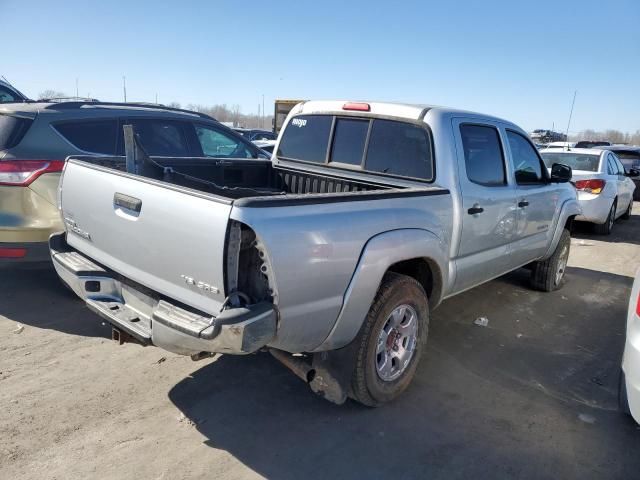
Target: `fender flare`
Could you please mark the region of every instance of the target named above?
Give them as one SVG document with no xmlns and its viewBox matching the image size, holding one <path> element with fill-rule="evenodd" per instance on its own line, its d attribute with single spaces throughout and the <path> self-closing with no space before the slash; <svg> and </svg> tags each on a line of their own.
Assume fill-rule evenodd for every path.
<svg viewBox="0 0 640 480">
<path fill-rule="evenodd" d="M 327 337 L 312 351 L 323 351 L 337 349 L 347 345 L 353 341 L 360 329 L 374 299 L 384 275 L 392 264 L 416 258 L 423 258 L 435 263 L 439 267 L 439 272 L 441 285 L 447 285 L 447 248 L 445 242 L 429 230 L 415 229 L 399 229 L 382 233 L 373 237 L 365 244 L 359 260 L 343 298 L 343 304 L 335 324 Z M 432 303 L 437 304 L 440 299 L 431 299 Z"/>
<path fill-rule="evenodd" d="M 567 221 L 569 217 L 582 214 L 582 210 L 577 199 L 570 199 L 565 201 L 561 208 L 556 225 L 553 237 L 550 245 L 543 259 L 549 258 L 555 250 L 558 244 Z"/>
</svg>

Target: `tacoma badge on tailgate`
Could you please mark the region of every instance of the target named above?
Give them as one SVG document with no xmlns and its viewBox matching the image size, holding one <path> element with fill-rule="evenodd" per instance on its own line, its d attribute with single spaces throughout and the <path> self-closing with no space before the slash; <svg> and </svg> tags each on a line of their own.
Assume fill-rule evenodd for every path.
<svg viewBox="0 0 640 480">
<path fill-rule="evenodd" d="M 206 292 L 210 292 L 216 294 L 220 292 L 218 288 L 207 283 L 200 281 L 195 280 L 194 278 L 186 275 L 181 275 L 181 278 L 189 285 L 193 285 L 202 290 Z"/>
</svg>

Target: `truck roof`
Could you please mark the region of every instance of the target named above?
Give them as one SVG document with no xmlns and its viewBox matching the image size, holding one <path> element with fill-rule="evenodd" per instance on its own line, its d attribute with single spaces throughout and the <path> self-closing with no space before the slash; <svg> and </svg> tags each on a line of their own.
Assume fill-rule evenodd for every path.
<svg viewBox="0 0 640 480">
<path fill-rule="evenodd" d="M 373 102 L 341 100 L 323 100 L 321 101 L 312 101 L 302 102 L 297 108 L 296 113 L 303 113 L 308 114 L 317 113 L 340 112 L 344 111 L 343 106 L 348 103 L 364 103 L 369 105 L 370 109 L 367 113 L 405 119 L 418 120 L 423 120 L 427 113 L 431 115 L 448 116 L 464 115 L 465 116 L 475 116 L 511 124 L 513 123 L 501 118 L 485 114 L 447 107 L 427 104 L 414 104 L 390 102 Z"/>
</svg>

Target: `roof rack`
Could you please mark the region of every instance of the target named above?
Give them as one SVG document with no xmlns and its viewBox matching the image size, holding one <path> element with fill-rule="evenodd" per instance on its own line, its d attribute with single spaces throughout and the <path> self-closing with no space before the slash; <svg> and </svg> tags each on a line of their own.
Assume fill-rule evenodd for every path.
<svg viewBox="0 0 640 480">
<path fill-rule="evenodd" d="M 148 108 L 152 108 L 162 110 L 178 112 L 195 115 L 201 118 L 217 121 L 214 117 L 205 113 L 167 106 L 161 104 L 142 102 L 113 102 L 101 101 L 94 99 L 83 99 L 79 100 L 74 98 L 69 100 L 64 100 L 59 103 L 54 103 L 43 108 L 46 109 L 70 109 L 79 108 L 86 105 L 95 106 L 131 107 Z M 48 102 L 58 99 L 47 99 L 42 101 Z"/>
<path fill-rule="evenodd" d="M 53 97 L 49 98 L 39 99 L 33 103 L 44 102 L 58 103 L 71 102 L 97 103 L 99 100 L 94 98 L 84 97 Z"/>
</svg>

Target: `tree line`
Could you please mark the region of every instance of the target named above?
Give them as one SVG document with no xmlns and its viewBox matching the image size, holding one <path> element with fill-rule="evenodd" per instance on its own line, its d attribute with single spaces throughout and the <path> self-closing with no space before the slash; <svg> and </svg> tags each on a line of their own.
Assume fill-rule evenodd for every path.
<svg viewBox="0 0 640 480">
<path fill-rule="evenodd" d="M 624 132 L 617 130 L 611 129 L 600 131 L 590 129 L 586 129 L 575 134 L 569 136 L 569 141 L 578 141 L 582 140 L 597 141 L 608 141 L 614 144 L 619 144 L 640 145 L 640 130 L 638 130 L 634 133 Z"/>
</svg>

